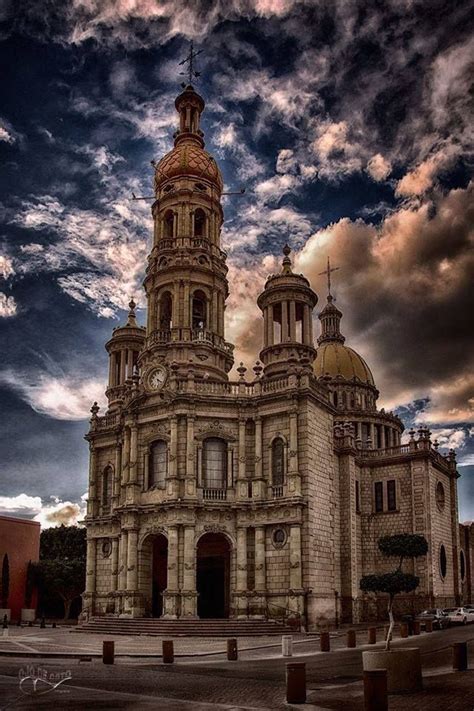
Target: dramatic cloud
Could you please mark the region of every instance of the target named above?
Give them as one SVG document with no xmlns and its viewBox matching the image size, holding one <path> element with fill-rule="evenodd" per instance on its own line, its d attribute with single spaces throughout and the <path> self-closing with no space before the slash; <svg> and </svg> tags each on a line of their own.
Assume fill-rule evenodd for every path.
<svg viewBox="0 0 474 711">
<path fill-rule="evenodd" d="M 7 318 L 15 316 L 17 314 L 18 308 L 17 304 L 13 296 L 8 296 L 4 293 L 0 291 L 0 318 Z"/>
<path fill-rule="evenodd" d="M 42 529 L 48 528 L 61 525 L 76 525 L 84 520 L 85 510 L 85 503 L 83 498 L 80 504 L 67 501 L 62 501 L 57 497 L 50 497 L 50 501 L 44 504 L 40 496 L 32 496 L 22 493 L 12 497 L 4 496 L 0 496 L 0 514 L 4 514 L 32 520 L 39 522 Z"/>
<path fill-rule="evenodd" d="M 380 153 L 379 153 L 371 157 L 367 164 L 367 171 L 371 176 L 374 180 L 379 181 L 385 180 L 389 175 L 392 169 L 390 162 L 385 159 Z"/>
<path fill-rule="evenodd" d="M 104 382 L 100 380 L 89 380 L 82 376 L 71 376 L 55 377 L 40 371 L 34 371 L 27 373 L 10 370 L 0 371 L 0 384 L 16 392 L 37 412 L 61 420 L 81 420 L 90 417 L 90 411 L 91 403 L 95 400 L 103 404 L 105 399 L 104 392 Z"/>
</svg>

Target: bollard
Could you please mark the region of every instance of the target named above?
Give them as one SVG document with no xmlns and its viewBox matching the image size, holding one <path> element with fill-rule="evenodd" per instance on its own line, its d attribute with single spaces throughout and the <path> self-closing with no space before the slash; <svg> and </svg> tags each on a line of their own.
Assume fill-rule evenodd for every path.
<svg viewBox="0 0 474 711">
<path fill-rule="evenodd" d="M 46 628 L 45 616 L 44 618 L 44 615 L 41 619 L 40 628 L 42 629 Z"/>
<path fill-rule="evenodd" d="M 408 624 L 405 622 L 401 623 L 400 624 L 400 637 L 403 638 L 407 638 L 408 636 Z"/>
<path fill-rule="evenodd" d="M 462 671 L 466 671 L 468 668 L 468 657 L 467 642 L 457 642 L 452 645 L 453 651 L 453 670 Z"/>
<path fill-rule="evenodd" d="M 355 630 L 351 629 L 347 631 L 347 647 L 350 648 L 355 648 L 356 646 L 356 634 Z"/>
<path fill-rule="evenodd" d="M 33 627 L 33 622 L 31 621 L 28 622 L 28 627 Z"/>
<path fill-rule="evenodd" d="M 418 620 L 414 620 L 412 624 L 412 631 L 413 635 L 419 635 L 420 633 L 420 621 Z"/>
<path fill-rule="evenodd" d="M 174 662 L 174 652 L 173 641 L 169 640 L 163 640 L 162 645 L 163 664 L 170 664 Z"/>
<path fill-rule="evenodd" d="M 425 631 L 426 633 L 430 633 L 433 632 L 433 621 L 431 620 L 426 620 L 425 625 Z"/>
<path fill-rule="evenodd" d="M 227 659 L 232 661 L 238 659 L 238 653 L 237 640 L 236 638 L 232 638 L 227 640 Z"/>
<path fill-rule="evenodd" d="M 368 630 L 368 644 L 375 644 L 377 640 L 377 631 L 376 627 L 369 627 Z"/>
<path fill-rule="evenodd" d="M 364 711 L 388 711 L 387 675 L 387 669 L 374 669 L 376 670 L 363 671 L 364 700 Z"/>
<path fill-rule="evenodd" d="M 103 647 L 102 656 L 103 664 L 114 665 L 114 641 L 103 641 Z"/>
<path fill-rule="evenodd" d="M 286 695 L 287 703 L 302 704 L 306 702 L 306 663 L 286 663 Z"/>
<path fill-rule="evenodd" d="M 293 637 L 290 635 L 283 635 L 282 638 L 282 656 L 285 657 L 291 657 L 292 655 L 292 649 Z"/>
<path fill-rule="evenodd" d="M 328 630 L 320 633 L 320 651 L 325 652 L 329 652 L 330 650 L 330 638 Z"/>
</svg>

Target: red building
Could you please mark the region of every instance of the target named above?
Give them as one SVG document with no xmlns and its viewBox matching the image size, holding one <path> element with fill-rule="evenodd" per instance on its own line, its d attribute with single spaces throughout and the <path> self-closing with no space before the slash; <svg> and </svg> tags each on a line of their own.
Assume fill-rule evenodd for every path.
<svg viewBox="0 0 474 711">
<path fill-rule="evenodd" d="M 11 611 L 11 620 L 19 620 L 21 613 L 21 609 L 25 607 L 25 590 L 28 564 L 30 560 L 34 562 L 39 561 L 40 537 L 40 523 L 28 520 L 4 516 L 0 516 L 0 575 L 5 553 L 8 554 L 10 579 L 8 602 L 8 607 Z M 31 608 L 36 607 L 36 591 L 32 596 Z M 0 599 L 0 607 L 2 603 Z"/>
</svg>

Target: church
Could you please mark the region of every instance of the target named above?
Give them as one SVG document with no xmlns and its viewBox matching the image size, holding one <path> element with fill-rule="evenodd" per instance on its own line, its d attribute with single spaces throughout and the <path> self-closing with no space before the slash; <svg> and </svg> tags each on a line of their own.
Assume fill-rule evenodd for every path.
<svg viewBox="0 0 474 711">
<path fill-rule="evenodd" d="M 331 295 L 329 263 L 327 302 L 319 313 L 318 335 L 313 333 L 317 296 L 306 277 L 293 271 L 290 248 L 284 247 L 279 273 L 269 275 L 257 302 L 261 312 L 262 351 L 251 372 L 241 363 L 235 380 L 228 379 L 234 364 L 233 345 L 226 340 L 224 317 L 229 288 L 225 253 L 221 247 L 223 181 L 216 161 L 205 149 L 200 122 L 205 103 L 190 83 L 174 101 L 179 119 L 172 150 L 155 164 L 154 232 L 144 283 L 147 302 L 146 326 L 138 325 L 132 300 L 127 323 L 114 329 L 106 348 L 109 357 L 108 408 L 103 416 L 95 403 L 87 438 L 91 452 L 87 508 L 87 572 L 82 615 L 174 619 L 216 618 L 293 620 L 310 630 L 327 623 L 355 622 L 382 617 L 387 601 L 360 592 L 361 576 L 391 569 L 376 547 L 380 536 L 403 532 L 423 534 L 430 544 L 427 556 L 405 566 L 421 578 L 417 592 L 400 600 L 399 608 L 417 612 L 426 607 L 458 605 L 471 594 L 468 533 L 458 526 L 457 475 L 454 451 L 443 457 L 426 428 L 410 432 L 408 442 L 401 444 L 403 424 L 395 415 L 377 407 L 379 393 L 368 365 L 346 342 L 341 330 L 342 314 Z"/>
</svg>

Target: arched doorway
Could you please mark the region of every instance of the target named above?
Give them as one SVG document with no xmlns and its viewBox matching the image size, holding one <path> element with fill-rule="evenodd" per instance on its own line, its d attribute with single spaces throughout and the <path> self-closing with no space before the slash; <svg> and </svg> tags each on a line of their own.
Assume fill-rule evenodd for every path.
<svg viewBox="0 0 474 711">
<path fill-rule="evenodd" d="M 166 589 L 167 585 L 167 569 L 168 543 L 166 537 L 161 534 L 153 538 L 152 547 L 152 564 L 151 568 L 152 572 L 152 617 L 161 617 L 163 613 L 163 593 Z"/>
<path fill-rule="evenodd" d="M 197 563 L 196 586 L 198 594 L 197 610 L 199 618 L 229 618 L 230 582 L 230 546 L 228 540 L 223 534 L 215 533 L 207 533 L 199 539 L 197 547 Z"/>
</svg>

